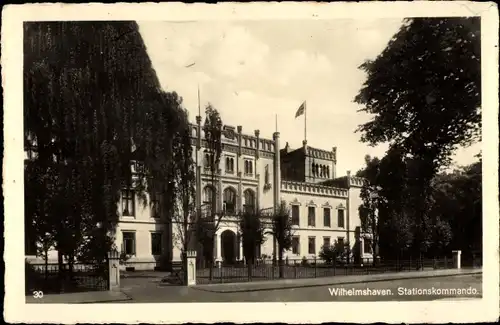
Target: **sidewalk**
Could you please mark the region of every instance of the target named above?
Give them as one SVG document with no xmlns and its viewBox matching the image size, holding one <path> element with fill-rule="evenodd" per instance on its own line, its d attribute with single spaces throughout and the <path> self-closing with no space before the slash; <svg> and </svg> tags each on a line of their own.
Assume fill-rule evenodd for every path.
<svg viewBox="0 0 500 325">
<path fill-rule="evenodd" d="M 370 282 L 375 282 L 397 280 L 420 278 L 440 277 L 475 274 L 481 274 L 483 269 L 451 269 L 447 270 L 415 271 L 410 272 L 390 273 L 383 274 L 365 275 L 341 276 L 315 278 L 275 280 L 235 283 L 198 285 L 194 287 L 198 290 L 221 293 L 244 292 L 299 288 L 331 285 L 348 284 Z"/>
<path fill-rule="evenodd" d="M 45 295 L 41 298 L 36 299 L 32 296 L 26 296 L 26 303 L 40 303 L 63 304 L 102 303 L 122 302 L 130 300 L 132 299 L 124 293 L 120 291 L 94 291 L 90 292 L 65 293 L 61 294 L 49 294 Z"/>
</svg>

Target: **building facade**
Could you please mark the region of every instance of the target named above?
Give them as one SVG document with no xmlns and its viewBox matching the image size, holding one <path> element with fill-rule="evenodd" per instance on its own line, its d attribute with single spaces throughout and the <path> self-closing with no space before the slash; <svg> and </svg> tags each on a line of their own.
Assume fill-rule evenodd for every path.
<svg viewBox="0 0 500 325">
<path fill-rule="evenodd" d="M 212 192 L 217 196 L 216 211 L 225 211 L 217 230 L 213 253 L 217 262 L 230 263 L 243 259 L 241 238 L 238 227 L 238 215 L 245 210 L 260 210 L 273 211 L 284 201 L 290 211 L 295 230 L 291 249 L 283 255 L 291 261 L 317 257 L 323 245 L 330 245 L 336 241 L 348 244 L 354 256 L 371 259 L 370 245 L 360 231 L 361 223 L 357 209 L 361 203 L 360 192 L 363 180 L 352 176 L 336 177 L 337 152 L 335 147 L 330 151 L 312 148 L 304 141 L 302 147 L 291 150 L 287 144 L 280 150 L 280 136 L 276 131 L 271 138 L 262 138 L 258 129 L 251 134 L 244 133 L 242 127 L 223 126 L 222 151 L 216 185 L 211 182 L 209 160 L 205 151 L 206 143 L 199 115 L 195 124 L 191 124 L 193 154 L 196 165 L 196 206 L 203 214 L 211 204 Z M 161 214 L 157 198 L 150 198 L 150 205 L 141 204 L 132 190 L 123 190 L 119 204 L 119 221 L 116 231 L 116 245 L 130 257 L 125 266 L 137 269 L 153 269 L 166 261 L 180 261 L 181 249 L 177 227 L 168 216 Z M 260 257 L 272 258 L 275 250 L 272 235 L 266 235 L 266 241 L 256 250 Z M 133 173 L 139 166 L 136 162 L 131 162 Z M 55 251 L 51 256 L 56 257 Z"/>
</svg>

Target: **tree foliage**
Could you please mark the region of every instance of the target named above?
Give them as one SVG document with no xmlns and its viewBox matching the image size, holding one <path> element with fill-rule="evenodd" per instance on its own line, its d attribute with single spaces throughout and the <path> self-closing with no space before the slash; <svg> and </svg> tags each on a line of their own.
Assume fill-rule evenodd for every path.
<svg viewBox="0 0 500 325">
<path fill-rule="evenodd" d="M 206 117 L 203 127 L 205 147 L 203 154 L 205 167 L 208 167 L 210 182 L 210 186 L 212 195 L 209 208 L 204 207 L 208 212 L 207 216 L 198 220 L 196 232 L 198 241 L 202 246 L 204 259 L 212 265 L 214 258 L 214 240 L 221 221 L 225 213 L 220 205 L 216 202 L 221 190 L 218 185 L 220 162 L 222 151 L 222 133 L 223 123 L 219 112 L 209 103 L 205 110 Z M 210 279 L 213 275 L 212 270 L 210 267 Z"/>
<path fill-rule="evenodd" d="M 319 256 L 325 263 L 330 264 L 336 264 L 341 263 L 339 264 L 346 263 L 349 249 L 348 248 L 348 244 L 341 243 L 335 240 L 334 245 L 323 246 L 320 251 Z"/>
<path fill-rule="evenodd" d="M 238 225 L 241 234 L 243 253 L 246 261 L 249 266 L 249 271 L 251 271 L 251 265 L 254 264 L 256 257 L 256 249 L 265 242 L 265 226 L 262 221 L 262 216 L 258 213 L 254 213 L 246 211 L 240 215 Z"/>
<path fill-rule="evenodd" d="M 362 140 L 373 145 L 389 142 L 402 148 L 405 154 L 416 156 L 429 155 L 435 164 L 445 164 L 457 145 L 466 145 L 478 139 L 481 130 L 480 93 L 481 85 L 480 80 L 480 18 L 472 18 L 419 18 L 406 20 L 399 31 L 390 41 L 383 52 L 375 60 L 366 62 L 359 67 L 368 74 L 367 78 L 355 101 L 363 106 L 362 111 L 374 116 L 372 120 L 360 126 L 359 131 L 363 133 Z"/>
<path fill-rule="evenodd" d="M 150 156 L 156 140 L 151 130 L 155 129 L 151 119 L 161 106 L 160 86 L 135 22 L 35 22 L 24 24 L 24 127 L 25 149 L 36 151 L 36 155 L 30 159 L 25 170 L 27 175 L 25 185 L 27 194 L 26 225 L 31 228 L 26 232 L 39 238 L 46 231 L 39 221 L 41 217 L 50 223 L 50 230 L 59 254 L 59 263 L 65 256 L 70 262 L 75 258 L 86 261 L 104 261 L 113 243 L 114 230 L 118 220 L 117 206 L 121 188 L 131 185 L 130 163 L 132 152 L 132 144 L 139 144 Z"/>
<path fill-rule="evenodd" d="M 367 73 L 367 79 L 355 99 L 356 103 L 362 105 L 362 111 L 373 116 L 370 121 L 359 126 L 358 131 L 362 133 L 361 140 L 375 146 L 382 143 L 389 143 L 388 157 L 393 163 L 387 164 L 397 166 L 389 178 L 396 178 L 394 185 L 382 184 L 382 188 L 390 192 L 381 194 L 394 205 L 385 212 L 388 220 L 399 215 L 410 222 L 414 250 L 425 254 L 433 244 L 433 233 L 447 233 L 442 219 L 436 219 L 430 213 L 432 202 L 432 181 L 441 168 L 448 166 L 454 151 L 458 146 L 466 146 L 480 139 L 481 123 L 480 96 L 480 18 L 425 18 L 407 19 L 376 60 L 364 62 L 359 68 Z M 404 207 L 404 211 L 398 211 L 397 205 Z"/>
<path fill-rule="evenodd" d="M 265 233 L 271 234 L 276 242 L 276 247 L 278 255 L 279 275 L 280 279 L 284 277 L 283 260 L 283 256 L 284 252 L 292 247 L 292 242 L 294 231 L 290 210 L 287 206 L 285 201 L 282 201 L 278 209 L 270 214 L 271 224 L 271 230 Z"/>
<path fill-rule="evenodd" d="M 412 190 L 409 180 L 409 173 L 410 165 L 400 170 L 401 174 L 396 176 L 396 171 L 402 163 L 394 159 L 390 160 L 392 154 L 390 151 L 382 160 L 367 158 L 367 166 L 357 174 L 367 177 L 367 182 L 361 192 L 362 204 L 359 208 L 363 232 L 378 235 L 378 244 L 381 257 L 387 259 L 400 258 L 421 251 L 429 257 L 444 255 L 455 249 L 470 252 L 474 250 L 480 250 L 482 238 L 481 231 L 481 218 L 482 214 L 481 201 L 481 161 L 474 163 L 451 172 L 443 172 L 438 174 L 432 179 L 428 210 L 425 215 L 425 228 L 419 229 L 416 223 L 415 210 L 411 200 Z M 373 198 L 368 195 L 374 192 L 375 185 L 378 197 L 375 211 Z M 415 236 L 420 233 L 425 241 L 416 241 Z M 421 250 L 421 244 L 425 244 L 425 250 Z M 378 227 L 374 233 L 373 227 Z M 370 177 L 377 174 L 377 178 Z M 372 172 L 377 169 L 377 173 Z"/>
</svg>

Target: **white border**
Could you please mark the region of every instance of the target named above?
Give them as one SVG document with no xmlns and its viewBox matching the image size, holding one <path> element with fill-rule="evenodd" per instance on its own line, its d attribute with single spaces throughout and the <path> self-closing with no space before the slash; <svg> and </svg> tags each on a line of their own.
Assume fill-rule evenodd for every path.
<svg viewBox="0 0 500 325">
<path fill-rule="evenodd" d="M 5 6 L 2 15 L 2 60 L 4 96 L 4 160 L 5 254 L 5 318 L 7 322 L 94 323 L 137 323 L 141 322 L 162 323 L 202 322 L 286 322 L 290 323 L 321 322 L 359 322 L 363 323 L 384 322 L 416 322 L 420 323 L 494 321 L 499 317 L 499 236 L 498 169 L 497 160 L 498 148 L 498 10 L 495 3 L 451 2 L 420 2 L 380 2 L 319 4 L 315 3 L 261 3 L 185 4 L 179 3 L 149 4 L 30 4 Z M 483 299 L 478 301 L 386 302 L 286 303 L 233 303 L 230 308 L 219 303 L 185 304 L 122 304 L 66 305 L 26 304 L 23 287 L 24 257 L 23 225 L 23 120 L 22 69 L 23 35 L 22 22 L 32 20 L 203 20 L 314 19 L 332 19 L 345 18 L 368 19 L 388 17 L 426 17 L 481 16 L 482 43 L 483 169 L 483 209 L 484 213 L 483 224 Z"/>
</svg>

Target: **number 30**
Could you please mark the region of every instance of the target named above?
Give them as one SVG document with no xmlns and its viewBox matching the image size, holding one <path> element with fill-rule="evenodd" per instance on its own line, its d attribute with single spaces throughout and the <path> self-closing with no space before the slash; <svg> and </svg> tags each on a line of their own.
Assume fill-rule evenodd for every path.
<svg viewBox="0 0 500 325">
<path fill-rule="evenodd" d="M 43 298 L 43 291 L 35 291 L 33 292 L 33 296 L 36 300 L 37 299 Z"/>
</svg>

